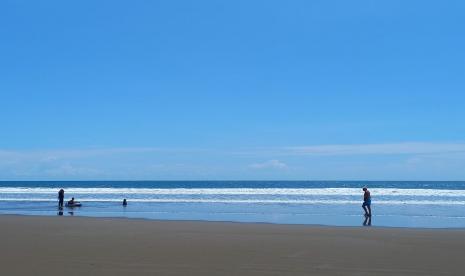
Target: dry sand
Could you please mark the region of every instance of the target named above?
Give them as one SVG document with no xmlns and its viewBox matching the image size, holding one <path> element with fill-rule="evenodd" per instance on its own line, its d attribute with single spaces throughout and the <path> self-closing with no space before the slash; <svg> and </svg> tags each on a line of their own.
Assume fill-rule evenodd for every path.
<svg viewBox="0 0 465 276">
<path fill-rule="evenodd" d="M 0 275 L 113 275 L 181 275 L 465 275 L 465 230 L 443 230 L 333 227 L 205 222 L 181 222 L 71 217 L 42 217 L 0 216 L 0 242 L 1 246 Z"/>
</svg>

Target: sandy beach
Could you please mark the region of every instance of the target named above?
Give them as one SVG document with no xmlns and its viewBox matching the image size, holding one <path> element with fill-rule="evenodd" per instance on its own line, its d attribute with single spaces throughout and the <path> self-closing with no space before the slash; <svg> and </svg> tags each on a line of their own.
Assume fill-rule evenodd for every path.
<svg viewBox="0 0 465 276">
<path fill-rule="evenodd" d="M 416 229 L 311 226 L 202 222 L 156 221 L 128 219 L 118 219 L 66 217 L 0 216 L 0 237 L 2 246 L 0 264 L 2 275 L 284 275 L 463 275 L 465 268 L 463 259 L 465 251 L 465 230 L 438 230 Z"/>
</svg>

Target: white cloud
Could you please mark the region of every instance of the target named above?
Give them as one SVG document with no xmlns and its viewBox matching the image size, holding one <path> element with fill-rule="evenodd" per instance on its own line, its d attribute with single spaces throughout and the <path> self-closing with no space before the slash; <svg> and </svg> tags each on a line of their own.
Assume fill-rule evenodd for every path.
<svg viewBox="0 0 465 276">
<path fill-rule="evenodd" d="M 269 160 L 265 162 L 261 163 L 255 163 L 250 165 L 249 167 L 253 169 L 274 169 L 283 170 L 288 168 L 287 164 L 275 159 L 271 160 Z"/>
<path fill-rule="evenodd" d="M 0 159 L 18 159 L 25 160 L 29 159 L 33 160 L 35 159 L 47 161 L 48 160 L 66 159 L 68 158 L 72 159 L 99 156 L 121 154 L 140 153 L 161 151 L 161 149 L 155 148 L 85 148 L 81 149 L 71 149 L 49 150 L 16 150 L 18 151 L 11 150 L 0 150 Z"/>
<path fill-rule="evenodd" d="M 42 179 L 143 179 L 163 178 L 167 176 L 171 179 L 176 179 L 185 175 L 192 175 L 192 179 L 199 178 L 198 175 L 210 173 L 211 169 L 201 167 L 194 162 L 190 162 L 193 156 L 204 154 L 209 150 L 194 148 L 154 148 L 135 147 L 131 148 L 91 148 L 69 149 L 0 150 L 0 179 L 31 179 L 35 180 Z M 151 167 L 148 165 L 155 162 L 159 164 Z M 180 160 L 173 159 L 173 155 Z"/>
<path fill-rule="evenodd" d="M 409 142 L 407 143 L 361 144 L 322 145 L 245 149 L 239 152 L 221 149 L 167 148 L 99 148 L 40 150 L 0 150 L 0 179 L 165 179 L 254 179 L 275 174 L 275 177 L 283 178 L 282 174 L 286 174 L 284 178 L 303 179 L 464 179 L 465 143 L 431 143 Z M 250 164 L 251 158 L 265 161 Z M 293 166 L 289 167 L 282 159 L 292 161 Z"/>
<path fill-rule="evenodd" d="M 301 146 L 297 147 L 290 147 L 282 148 L 281 151 L 283 154 L 298 155 L 328 156 L 347 155 L 380 155 L 403 154 L 437 154 L 460 153 L 465 153 L 465 143 L 425 143 L 412 142 L 408 143 L 398 143 L 376 144 L 330 145 Z"/>
<path fill-rule="evenodd" d="M 85 175 L 86 176 L 97 176 L 101 173 L 99 170 L 90 168 L 80 167 L 68 164 L 65 164 L 45 169 L 43 171 L 44 174 L 47 175 L 54 177 L 62 177 L 66 178 L 69 177 L 73 177 Z"/>
<path fill-rule="evenodd" d="M 171 153 L 198 154 L 208 152 L 212 154 L 229 155 L 283 156 L 294 156 L 298 155 L 307 156 L 334 156 L 357 155 L 381 155 L 404 154 L 416 155 L 433 154 L 465 154 L 465 143 L 435 143 L 407 142 L 405 143 L 361 144 L 345 144 L 323 145 L 297 146 L 266 148 L 260 148 L 238 151 L 226 151 L 219 149 L 189 149 L 183 148 L 179 149 L 169 148 L 138 147 L 116 148 L 94 148 L 72 149 L 44 150 L 4 150 L 0 149 L 0 163 L 5 162 L 9 163 L 23 161 L 40 161 L 45 162 L 49 161 L 82 159 L 94 157 L 122 155 L 127 156 L 154 153 Z"/>
</svg>

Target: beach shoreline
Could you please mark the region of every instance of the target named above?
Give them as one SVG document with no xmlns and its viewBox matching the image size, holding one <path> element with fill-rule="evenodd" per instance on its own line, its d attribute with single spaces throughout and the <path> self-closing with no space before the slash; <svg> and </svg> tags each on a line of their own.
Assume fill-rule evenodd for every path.
<svg viewBox="0 0 465 276">
<path fill-rule="evenodd" d="M 2 270 L 5 275 L 118 275 L 133 273 L 140 275 L 349 275 L 462 275 L 465 268 L 462 257 L 465 246 L 465 229 L 428 229 L 373 227 L 337 227 L 317 225 L 295 225 L 255 223 L 187 221 L 171 221 L 118 218 L 66 217 L 0 215 L 0 237 L 3 248 L 0 259 Z"/>
<path fill-rule="evenodd" d="M 465 231 L 465 227 L 431 227 L 399 226 L 369 225 L 337 225 L 313 223 L 285 223 L 253 221 L 249 222 L 226 220 L 186 219 L 157 219 L 141 217 L 110 216 L 76 215 L 54 215 L 18 214 L 14 213 L 8 214 L 0 214 L 0 218 L 3 217 L 41 217 L 50 218 L 61 217 L 82 218 L 110 220 L 122 220 L 135 221 L 172 222 L 203 223 L 221 223 L 228 224 L 271 225 L 293 226 L 302 227 L 313 227 L 332 228 L 351 229 L 366 228 L 389 229 L 396 229 L 429 230 L 442 230 L 446 231 L 450 230 L 455 231 Z M 376 214 L 372 217 L 376 219 Z M 363 218 L 363 215 L 359 216 Z"/>
<path fill-rule="evenodd" d="M 213 182 L 197 182 L 181 181 L 176 183 L 159 181 L 135 182 L 97 182 L 91 181 L 40 183 L 28 181 L 24 182 L 0 182 L 4 186 L 0 187 L 0 214 L 43 215 L 57 216 L 57 192 L 64 187 L 66 201 L 73 197 L 84 204 L 82 208 L 64 209 L 63 215 L 68 216 L 143 218 L 157 220 L 230 221 L 248 223 L 306 224 L 336 226 L 360 226 L 364 223 L 362 204 L 362 184 L 369 186 L 373 196 L 373 226 L 428 228 L 465 228 L 465 217 L 462 210 L 465 205 L 465 182 L 379 182 L 293 181 L 283 181 L 269 182 L 265 181 Z M 122 205 L 123 199 L 127 199 L 127 206 Z"/>
</svg>

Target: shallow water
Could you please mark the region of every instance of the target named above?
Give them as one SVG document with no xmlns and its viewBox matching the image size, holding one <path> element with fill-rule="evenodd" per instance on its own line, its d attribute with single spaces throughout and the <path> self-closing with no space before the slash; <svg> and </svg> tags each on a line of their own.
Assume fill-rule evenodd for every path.
<svg viewBox="0 0 465 276">
<path fill-rule="evenodd" d="M 197 220 L 220 221 L 255 222 L 293 224 L 317 224 L 341 226 L 361 226 L 365 219 L 361 207 L 363 193 L 360 188 L 367 185 L 372 193 L 373 226 L 445 228 L 465 228 L 465 182 L 297 182 L 279 182 L 250 181 L 228 182 L 159 182 L 155 181 L 131 182 L 98 182 L 87 181 L 83 182 L 0 182 L 0 214 L 51 215 L 109 217 L 121 217 L 172 220 Z M 59 188 L 65 188 L 65 199 L 73 196 L 84 205 L 80 208 L 64 208 L 61 212 L 57 207 L 57 193 Z M 127 198 L 129 204 L 126 208 L 121 205 L 123 198 Z"/>
</svg>

